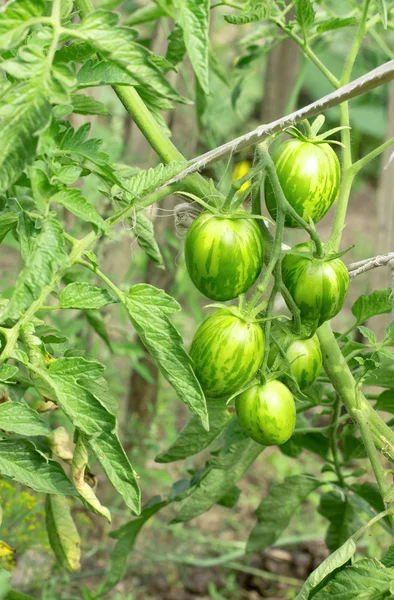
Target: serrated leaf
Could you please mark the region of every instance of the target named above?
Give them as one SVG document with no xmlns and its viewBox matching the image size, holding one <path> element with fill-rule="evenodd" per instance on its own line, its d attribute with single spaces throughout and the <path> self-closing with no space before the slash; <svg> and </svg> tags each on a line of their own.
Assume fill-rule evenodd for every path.
<svg viewBox="0 0 394 600">
<path fill-rule="evenodd" d="M 52 197 L 52 202 L 60 204 L 63 206 L 73 214 L 84 221 L 97 225 L 101 229 L 106 229 L 105 222 L 95 209 L 82 195 L 80 190 L 76 188 L 64 188 Z"/>
<path fill-rule="evenodd" d="M 72 460 L 71 469 L 71 474 L 73 482 L 84 502 L 90 510 L 99 515 L 104 517 L 111 524 L 111 518 L 110 511 L 100 503 L 93 489 L 85 480 L 85 473 L 88 463 L 89 454 L 88 453 L 88 447 L 82 435 L 78 434 L 77 440 Z"/>
<path fill-rule="evenodd" d="M 67 165 L 60 168 L 52 178 L 66 185 L 70 185 L 76 182 L 80 176 L 82 172 L 82 168 L 78 166 L 74 165 Z"/>
<path fill-rule="evenodd" d="M 352 306 L 352 314 L 357 318 L 357 323 L 361 323 L 376 315 L 388 313 L 393 309 L 392 288 L 387 288 L 382 290 L 378 290 L 368 295 L 361 295 Z"/>
<path fill-rule="evenodd" d="M 53 551 L 60 565 L 71 572 L 78 572 L 80 569 L 80 538 L 71 514 L 69 503 L 64 496 L 48 495 L 46 499 L 45 511 L 46 515 L 46 525 L 49 541 Z"/>
<path fill-rule="evenodd" d="M 356 17 L 349 17 L 347 18 L 333 18 L 323 22 L 318 25 L 317 30 L 318 33 L 323 33 L 323 32 L 335 30 L 341 28 L 356 26 L 358 22 Z"/>
<path fill-rule="evenodd" d="M 149 3 L 133 10 L 127 17 L 125 24 L 132 26 L 152 21 L 156 21 L 166 14 L 161 7 L 153 3 Z"/>
<path fill-rule="evenodd" d="M 124 26 L 116 26 L 119 16 L 103 9 L 92 12 L 83 19 L 80 26 L 74 33 L 81 39 L 85 40 L 103 56 L 121 67 L 134 78 L 140 86 L 145 86 L 157 94 L 179 102 L 183 100 L 175 91 L 155 63 L 153 54 L 144 46 L 135 42 L 137 34 L 134 30 Z"/>
<path fill-rule="evenodd" d="M 101 85 L 138 85 L 138 80 L 132 77 L 131 75 L 115 64 L 105 60 L 90 59 L 85 62 L 78 71 L 77 78 L 79 87 L 85 87 Z"/>
<path fill-rule="evenodd" d="M 302 30 L 305 35 L 312 26 L 315 20 L 315 12 L 311 0 L 296 0 L 296 4 L 295 13 L 296 19 Z"/>
<path fill-rule="evenodd" d="M 2 97 L 0 105 L 0 122 L 3 143 L 0 148 L 0 193 L 5 192 L 18 179 L 24 168 L 32 162 L 36 152 L 40 134 L 47 126 L 51 119 L 51 109 L 42 80 L 42 76 L 37 76 L 26 82 L 21 82 L 10 87 L 8 92 Z"/>
<path fill-rule="evenodd" d="M 375 346 L 377 341 L 376 335 L 373 331 L 368 328 L 364 326 L 358 326 L 358 329 L 362 335 L 366 338 L 371 346 Z"/>
<path fill-rule="evenodd" d="M 309 600 L 311 592 L 320 585 L 337 569 L 338 569 L 348 562 L 353 556 L 356 551 L 356 543 L 352 536 L 346 542 L 319 565 L 306 580 L 295 600 Z"/>
<path fill-rule="evenodd" d="M 176 439 L 167 450 L 159 454 L 155 459 L 156 462 L 165 463 L 181 460 L 194 455 L 210 445 L 213 440 L 220 434 L 228 423 L 233 417 L 226 407 L 219 404 L 208 404 L 208 411 L 210 428 L 208 433 L 203 427 L 200 418 L 195 415 L 192 416 L 181 431 Z"/>
<path fill-rule="evenodd" d="M 24 39 L 28 29 L 36 18 L 40 17 L 44 13 L 47 3 L 43 0 L 16 0 L 6 3 L 0 12 L 0 46 L 3 51 L 17 46 Z"/>
<path fill-rule="evenodd" d="M 141 211 L 139 211 L 136 216 L 135 231 L 138 244 L 140 247 L 145 252 L 152 262 L 156 264 L 160 269 L 165 269 L 164 262 L 160 249 L 154 237 L 154 227 L 152 221 Z"/>
<path fill-rule="evenodd" d="M 26 405 L 18 402 L 6 402 L 1 404 L 0 405 L 0 429 L 4 431 L 26 436 L 49 436 L 53 433 L 42 420 L 37 412 Z"/>
<path fill-rule="evenodd" d="M 180 522 L 188 521 L 202 514 L 208 510 L 216 503 L 227 494 L 247 470 L 257 457 L 265 448 L 248 438 L 236 444 L 227 452 L 222 452 L 214 463 L 209 465 L 199 480 L 191 490 L 189 495 L 179 503 L 175 521 Z"/>
<path fill-rule="evenodd" d="M 78 93 L 80 94 L 71 94 L 71 102 L 73 106 L 73 112 L 77 114 L 88 115 L 109 115 L 110 113 L 107 107 L 101 102 L 90 96 Z"/>
<path fill-rule="evenodd" d="M 88 309 L 92 310 L 101 308 L 118 301 L 104 289 L 101 289 L 85 282 L 74 282 L 66 286 L 62 291 L 59 297 L 59 301 L 61 308 L 74 309 Z"/>
<path fill-rule="evenodd" d="M 119 581 L 121 581 L 126 573 L 129 556 L 132 551 L 137 537 L 141 529 L 150 518 L 152 516 L 162 508 L 166 506 L 168 502 L 159 500 L 153 504 L 149 503 L 147 507 L 143 509 L 140 517 L 130 522 L 111 534 L 112 537 L 116 537 L 117 541 L 111 553 L 107 570 L 104 580 L 97 589 L 95 595 L 97 597 L 101 597 L 105 595 L 115 587 Z"/>
<path fill-rule="evenodd" d="M 19 439 L 17 440 L 0 440 L 0 473 L 18 482 L 31 488 L 36 491 L 51 494 L 77 495 L 77 492 L 61 467 L 57 462 L 50 460 L 36 450 L 35 445 L 26 440 Z"/>
<path fill-rule="evenodd" d="M 381 600 L 388 597 L 391 585 L 394 580 L 394 568 L 385 568 L 383 564 L 377 560 L 372 558 L 366 558 L 356 562 L 352 565 L 346 567 L 334 575 L 327 585 L 314 596 L 314 600 L 338 599 L 345 600 L 359 599 L 366 600 Z"/>
<path fill-rule="evenodd" d="M 166 59 L 175 66 L 183 61 L 186 54 L 186 48 L 184 40 L 182 28 L 177 24 L 170 34 L 168 38 L 168 45 L 166 55 Z"/>
<path fill-rule="evenodd" d="M 155 190 L 158 187 L 162 185 L 182 171 L 186 163 L 174 161 L 166 165 L 161 163 L 155 167 L 150 169 L 141 171 L 136 175 L 129 179 L 123 180 L 127 189 L 134 198 L 140 198 Z"/>
<path fill-rule="evenodd" d="M 41 229 L 30 248 L 30 252 L 25 257 L 25 264 L 23 268 L 20 272 L 16 282 L 13 294 L 10 300 L 0 313 L 0 320 L 10 317 L 17 318 L 35 300 L 41 291 L 51 280 L 53 275 L 60 266 L 66 264 L 67 260 L 67 256 L 64 249 L 64 244 L 61 225 L 51 214 L 43 221 Z M 28 226 L 21 215 L 19 223 L 19 226 Z"/>
<path fill-rule="evenodd" d="M 294 475 L 286 478 L 283 483 L 276 483 L 272 485 L 268 494 L 261 502 L 256 512 L 257 519 L 257 523 L 250 534 L 247 545 L 247 551 L 252 552 L 261 551 L 270 546 L 276 541 L 288 525 L 295 512 L 305 500 L 321 483 L 320 481 L 315 478 L 308 475 Z"/>
<path fill-rule="evenodd" d="M 365 482 L 351 485 L 352 492 L 353 491 L 367 502 L 378 512 L 382 512 L 385 508 L 382 498 L 381 494 L 378 487 L 374 482 Z"/>
<path fill-rule="evenodd" d="M 174 4 L 177 15 L 177 23 L 182 28 L 184 41 L 192 66 L 201 87 L 205 94 L 209 95 L 209 32 L 210 0 L 174 0 Z"/>
<path fill-rule="evenodd" d="M 15 213 L 5 213 L 0 216 L 0 244 L 5 237 L 11 230 L 15 228 L 18 218 Z"/>
<path fill-rule="evenodd" d="M 105 322 L 100 312 L 95 310 L 83 310 L 84 313 L 88 322 L 94 330 L 101 338 L 106 344 L 110 351 L 112 352 L 112 347 L 106 327 Z"/>
<path fill-rule="evenodd" d="M 62 357 L 50 363 L 47 369 L 35 369 L 36 385 L 41 394 L 57 403 L 75 426 L 85 434 L 89 445 L 96 456 L 108 478 L 117 490 L 123 497 L 125 502 L 133 512 L 138 514 L 140 510 L 140 494 L 135 473 L 120 443 L 116 433 L 116 426 L 115 407 L 112 399 L 109 395 L 106 383 L 102 378 L 104 367 L 97 361 L 80 357 Z"/>
<path fill-rule="evenodd" d="M 394 545 L 390 545 L 388 549 L 385 554 L 381 560 L 381 562 L 384 566 L 389 568 L 394 567 Z"/>
<path fill-rule="evenodd" d="M 326 538 L 326 544 L 330 551 L 332 552 L 341 546 L 357 529 L 359 525 L 358 514 L 351 502 L 350 498 L 342 492 L 337 490 L 333 490 L 322 495 L 319 508 L 319 513 L 329 520 L 330 524 Z"/>
<path fill-rule="evenodd" d="M 146 348 L 154 358 L 161 373 L 173 387 L 182 401 L 188 406 L 191 411 L 199 416 L 205 428 L 209 428 L 206 402 L 204 394 L 192 368 L 192 363 L 182 344 L 182 338 L 170 320 L 168 315 L 180 310 L 179 304 L 170 296 L 163 291 L 147 284 L 137 284 L 132 287 L 122 300 L 131 321 Z"/>
</svg>

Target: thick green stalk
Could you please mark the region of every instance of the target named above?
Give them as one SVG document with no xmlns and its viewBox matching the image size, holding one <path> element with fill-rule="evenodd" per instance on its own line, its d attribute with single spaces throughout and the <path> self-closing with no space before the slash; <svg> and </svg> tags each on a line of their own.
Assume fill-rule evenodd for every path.
<svg viewBox="0 0 394 600">
<path fill-rule="evenodd" d="M 356 382 L 341 352 L 330 325 L 327 321 L 317 331 L 322 350 L 324 368 L 336 392 L 352 418 L 357 421 L 354 411 L 361 409 L 367 414 L 367 419 L 376 448 L 384 455 L 394 462 L 394 433 L 384 422 L 369 403 L 361 392 L 357 393 Z"/>
</svg>

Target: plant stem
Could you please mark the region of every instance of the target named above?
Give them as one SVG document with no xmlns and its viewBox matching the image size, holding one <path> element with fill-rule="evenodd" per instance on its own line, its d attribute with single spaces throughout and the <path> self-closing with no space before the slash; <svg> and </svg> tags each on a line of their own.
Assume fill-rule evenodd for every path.
<svg viewBox="0 0 394 600">
<path fill-rule="evenodd" d="M 353 176 L 357 174 L 360 169 L 361 169 L 369 162 L 385 151 L 389 147 L 394 144 L 394 136 L 379 146 L 362 158 L 360 159 L 352 165 L 351 169 Z"/>
<path fill-rule="evenodd" d="M 350 416 L 355 419 L 353 412 L 360 407 L 366 411 L 374 442 L 378 450 L 392 462 L 394 462 L 394 433 L 384 422 L 375 411 L 362 394 L 356 395 L 356 382 L 340 350 L 330 325 L 327 321 L 317 331 L 322 350 L 324 368 L 332 384 L 340 399 L 345 406 Z"/>
<path fill-rule="evenodd" d="M 363 11 L 356 37 L 353 43 L 346 62 L 342 76 L 340 81 L 340 85 L 345 85 L 349 83 L 353 67 L 356 59 L 359 52 L 362 41 L 366 32 L 367 26 L 367 21 L 369 5 L 371 0 L 365 0 Z"/>
<path fill-rule="evenodd" d="M 340 461 L 339 456 L 339 451 L 337 443 L 337 435 L 338 422 L 340 411 L 341 404 L 338 396 L 337 396 L 333 407 L 332 424 L 330 431 L 330 442 L 334 465 L 335 471 L 338 478 L 339 485 L 344 488 L 345 487 L 345 483 L 341 469 Z"/>
</svg>

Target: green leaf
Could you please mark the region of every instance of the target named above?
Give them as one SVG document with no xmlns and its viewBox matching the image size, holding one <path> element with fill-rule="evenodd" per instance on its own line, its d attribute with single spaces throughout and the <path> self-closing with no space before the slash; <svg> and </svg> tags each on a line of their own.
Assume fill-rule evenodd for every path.
<svg viewBox="0 0 394 600">
<path fill-rule="evenodd" d="M 382 290 L 378 290 L 368 295 L 363 295 L 359 297 L 352 307 L 352 312 L 357 320 L 357 324 L 361 323 L 376 315 L 388 313 L 393 309 L 392 288 L 387 288 Z"/>
<path fill-rule="evenodd" d="M 385 388 L 394 388 L 394 368 L 379 368 L 374 371 L 365 379 L 364 384 L 366 386 L 377 386 Z"/>
<path fill-rule="evenodd" d="M 323 32 L 335 30 L 340 28 L 357 26 L 358 22 L 356 17 L 349 17 L 347 18 L 333 18 L 323 22 L 318 25 L 317 30 L 318 33 L 323 33 Z"/>
<path fill-rule="evenodd" d="M 364 600 L 382 600 L 388 597 L 391 590 L 391 585 L 394 580 L 394 568 L 385 568 L 383 564 L 374 558 L 366 558 L 356 562 L 355 564 L 346 567 L 334 575 L 327 585 L 314 596 L 314 600 L 328 600 L 326 599 L 349 600 L 355 599 Z"/>
<path fill-rule="evenodd" d="M 136 215 L 135 229 L 136 237 L 138 244 L 144 251 L 154 264 L 155 263 L 160 269 L 165 269 L 164 262 L 160 249 L 154 237 L 154 227 L 152 221 L 140 210 Z"/>
<path fill-rule="evenodd" d="M 184 40 L 182 28 L 177 24 L 170 34 L 168 38 L 168 45 L 166 55 L 166 59 L 175 66 L 183 61 L 187 51 Z"/>
<path fill-rule="evenodd" d="M 100 435 L 89 439 L 88 443 L 95 455 L 107 477 L 114 487 L 122 496 L 127 506 L 136 514 L 140 514 L 140 508 L 141 496 L 137 481 L 137 476 L 131 465 L 125 452 L 116 434 L 112 432 L 104 432 Z"/>
<path fill-rule="evenodd" d="M 388 16 L 386 0 L 376 0 L 376 2 L 378 10 L 384 29 L 387 29 L 388 21 Z"/>
<path fill-rule="evenodd" d="M 105 322 L 102 316 L 99 311 L 93 310 L 83 310 L 84 313 L 87 320 L 96 333 L 97 333 L 106 344 L 110 351 L 112 352 L 112 347 L 106 327 Z"/>
<path fill-rule="evenodd" d="M 265 448 L 251 439 L 247 438 L 231 447 L 228 452 L 222 452 L 219 456 L 213 463 L 209 463 L 203 475 L 191 490 L 189 495 L 179 503 L 175 522 L 188 521 L 202 514 L 211 508 L 214 504 L 218 502 L 228 493 L 247 470 L 257 457 Z"/>
<path fill-rule="evenodd" d="M 98 515 L 102 516 L 111 524 L 111 517 L 110 512 L 106 507 L 101 504 L 96 495 L 93 488 L 85 481 L 85 474 L 88 463 L 88 446 L 81 434 L 78 434 L 75 448 L 72 460 L 71 469 L 71 473 L 73 482 L 88 509 Z"/>
<path fill-rule="evenodd" d="M 291 519 L 296 511 L 310 494 L 322 483 L 315 478 L 308 475 L 294 475 L 286 478 L 283 483 L 276 483 L 272 485 L 268 494 L 261 502 L 256 512 L 257 519 L 257 523 L 250 534 L 247 545 L 247 551 L 252 552 L 261 551 L 273 544 L 287 527 Z"/>
<path fill-rule="evenodd" d="M 105 223 L 101 216 L 97 213 L 95 209 L 82 195 L 80 190 L 76 188 L 64 188 L 52 197 L 52 201 L 63 206 L 77 217 L 85 221 L 96 225 L 101 229 L 106 229 Z"/>
<path fill-rule="evenodd" d="M 42 420 L 37 412 L 26 405 L 18 402 L 5 402 L 0 405 L 0 429 L 4 431 L 26 436 L 50 436 L 52 432 Z"/>
<path fill-rule="evenodd" d="M 193 370 L 191 361 L 182 344 L 182 338 L 170 320 L 168 315 L 180 310 L 179 304 L 171 297 L 155 287 L 145 284 L 137 284 L 132 287 L 127 295 L 124 295 L 123 303 L 128 313 L 130 320 L 148 351 L 154 357 L 160 371 L 173 387 L 182 401 L 188 406 L 191 411 L 200 417 L 205 428 L 209 427 L 207 410 L 205 397 Z"/>
<path fill-rule="evenodd" d="M 9 379 L 13 377 L 18 371 L 18 367 L 6 364 L 2 364 L 0 367 L 0 380 L 1 382 L 5 382 Z"/>
<path fill-rule="evenodd" d="M 14 213 L 5 213 L 0 216 L 0 244 L 7 234 L 13 229 L 14 229 L 17 223 L 18 219 L 17 215 Z"/>
<path fill-rule="evenodd" d="M 73 106 L 73 112 L 77 114 L 88 115 L 109 115 L 110 113 L 107 107 L 101 102 L 90 96 L 78 93 L 80 94 L 71 94 L 71 102 Z"/>
<path fill-rule="evenodd" d="M 85 62 L 78 71 L 77 77 L 78 85 L 81 87 L 87 87 L 101 85 L 138 85 L 138 80 L 131 76 L 131 75 L 115 64 L 108 61 L 95 59 L 90 59 Z"/>
<path fill-rule="evenodd" d="M 329 520 L 330 524 L 326 537 L 326 544 L 329 550 L 332 552 L 341 546 L 357 529 L 359 525 L 358 515 L 356 510 L 352 504 L 350 498 L 342 492 L 337 490 L 333 490 L 322 495 L 319 508 L 319 513 Z"/>
<path fill-rule="evenodd" d="M 41 453 L 36 450 L 35 446 L 31 442 L 22 439 L 14 440 L 0 440 L 0 473 L 18 482 L 31 488 L 36 491 L 50 494 L 77 495 L 77 492 L 60 465 L 56 462 L 49 459 Z"/>
<path fill-rule="evenodd" d="M 296 0 L 296 4 L 295 13 L 296 19 L 302 30 L 305 36 L 307 32 L 311 27 L 314 23 L 315 19 L 315 12 L 311 0 Z"/>
<path fill-rule="evenodd" d="M 130 509 L 136 513 L 140 512 L 140 494 L 135 473 L 123 449 L 115 432 L 117 424 L 115 414 L 116 405 L 108 393 L 106 382 L 102 378 L 104 367 L 97 361 L 80 357 L 63 357 L 52 362 L 45 371 L 41 369 L 35 369 L 36 385 L 41 394 L 57 403 L 75 426 L 87 436 L 89 445 L 100 463 L 109 480 L 123 497 L 125 502 Z"/>
<path fill-rule="evenodd" d="M 381 562 L 384 566 L 389 568 L 394 567 L 394 545 L 390 545 L 388 549 L 385 554 L 381 560 Z"/>
<path fill-rule="evenodd" d="M 183 30 L 184 43 L 194 71 L 201 87 L 205 94 L 209 95 L 209 32 L 210 0 L 174 0 L 174 4 L 177 14 L 177 23 Z"/>
<path fill-rule="evenodd" d="M 0 13 L 0 46 L 3 51 L 14 47 L 23 41 L 28 29 L 31 25 L 33 20 L 38 18 L 43 15 L 47 3 L 43 0 L 15 0 L 4 5 Z"/>
<path fill-rule="evenodd" d="M 320 586 L 335 570 L 340 568 L 350 560 L 356 551 L 356 543 L 352 536 L 346 542 L 319 565 L 306 580 L 295 600 L 309 600 L 311 592 L 318 586 Z M 313 598 L 317 598 L 314 594 Z"/>
<path fill-rule="evenodd" d="M 370 482 L 362 482 L 364 483 L 354 484 L 351 487 L 352 491 L 353 491 L 367 502 L 378 512 L 382 512 L 385 508 L 382 497 L 379 490 L 377 484 Z"/>
<path fill-rule="evenodd" d="M 158 21 L 161 17 L 166 15 L 162 8 L 153 3 L 149 3 L 134 10 L 127 17 L 125 21 L 125 25 L 133 26 L 152 21 Z"/>
<path fill-rule="evenodd" d="M 11 299 L 0 313 L 0 321 L 9 318 L 17 318 L 27 309 L 38 296 L 43 288 L 50 283 L 54 274 L 60 266 L 67 263 L 67 256 L 65 252 L 61 224 L 50 214 L 42 223 L 41 229 L 37 230 L 38 234 L 29 246 L 29 250 L 24 257 L 25 264 L 18 276 Z M 26 228 L 31 225 L 21 215 L 18 227 L 19 238 L 23 237 Z"/>
<path fill-rule="evenodd" d="M 111 553 L 105 578 L 96 591 L 95 597 L 102 597 L 112 590 L 123 578 L 126 574 L 129 557 L 132 551 L 137 537 L 141 529 L 148 520 L 157 512 L 169 503 L 159 500 L 153 504 L 151 502 L 141 513 L 140 517 L 131 521 L 116 531 L 111 534 L 111 537 L 116 537 L 117 541 Z"/>
<path fill-rule="evenodd" d="M 218 436 L 233 417 L 226 407 L 220 403 L 216 404 L 208 404 L 208 411 L 210 428 L 208 433 L 204 428 L 199 417 L 193 414 L 176 439 L 167 450 L 158 455 L 154 460 L 159 463 L 167 463 L 187 458 L 196 454 L 210 445 L 212 441 L 218 437 Z"/>
<path fill-rule="evenodd" d="M 226 508 L 228 508 L 232 509 L 237 503 L 241 494 L 241 491 L 237 486 L 233 486 L 217 503 L 217 504 Z"/>
<path fill-rule="evenodd" d="M 74 165 L 67 165 L 60 168 L 52 178 L 66 185 L 70 185 L 76 182 L 80 177 L 82 172 L 82 168 L 78 166 Z"/>
<path fill-rule="evenodd" d="M 373 347 L 376 345 L 377 341 L 376 335 L 373 331 L 368 328 L 364 326 L 358 326 L 358 329 L 365 339 L 367 339 L 370 345 Z"/>
<path fill-rule="evenodd" d="M 20 176 L 24 168 L 32 162 L 36 152 L 40 134 L 46 129 L 51 119 L 51 109 L 41 75 L 32 77 L 29 81 L 21 82 L 12 86 L 3 96 L 0 103 L 0 121 L 2 136 L 2 143 L 0 149 L 0 193 L 5 192 Z"/>
<path fill-rule="evenodd" d="M 59 301 L 61 308 L 70 309 L 98 309 L 118 301 L 104 289 L 100 289 L 85 282 L 74 282 L 66 286 L 62 291 L 59 298 Z"/>
<path fill-rule="evenodd" d="M 46 525 L 49 541 L 53 551 L 60 565 L 71 572 L 78 572 L 80 569 L 80 538 L 71 514 L 69 502 L 64 496 L 52 495 L 48 495 L 46 499 L 45 512 L 46 510 Z"/>
<path fill-rule="evenodd" d="M 246 3 L 245 7 L 242 13 L 233 14 L 224 16 L 224 19 L 228 22 L 235 25 L 242 25 L 259 21 L 266 19 L 270 16 L 270 7 L 268 3 L 264 0 L 258 0 L 255 2 L 250 2 Z"/>
<path fill-rule="evenodd" d="M 151 192 L 171 179 L 179 173 L 185 168 L 186 163 L 174 161 L 166 165 L 160 164 L 155 167 L 145 171 L 140 171 L 138 174 L 127 180 L 122 180 L 131 195 L 135 198 L 139 199 Z"/>
<path fill-rule="evenodd" d="M 390 389 L 385 391 L 380 394 L 374 407 L 376 411 L 379 410 L 393 414 L 394 414 L 394 389 Z"/>
<path fill-rule="evenodd" d="M 82 39 L 86 41 L 102 55 L 122 68 L 136 80 L 140 86 L 144 86 L 159 95 L 179 102 L 183 100 L 175 91 L 155 63 L 155 57 L 146 47 L 135 42 L 137 35 L 136 31 L 124 26 L 116 26 L 119 16 L 106 10 L 98 10 L 92 12 L 84 18 L 76 31 L 72 32 Z"/>
</svg>

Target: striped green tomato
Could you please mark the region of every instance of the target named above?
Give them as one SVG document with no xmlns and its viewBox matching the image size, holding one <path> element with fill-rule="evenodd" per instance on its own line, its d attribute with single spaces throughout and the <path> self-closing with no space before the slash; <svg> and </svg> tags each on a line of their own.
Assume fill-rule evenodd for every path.
<svg viewBox="0 0 394 600">
<path fill-rule="evenodd" d="M 246 210 L 238 213 L 238 218 L 227 216 L 221 216 L 205 211 L 194 221 L 188 232 L 185 242 L 185 252 L 186 264 L 189 275 L 197 289 L 209 298 L 218 301 L 226 301 L 235 298 L 250 289 L 260 273 L 263 265 L 263 242 L 259 228 L 255 220 L 248 218 L 239 218 L 243 213 L 247 216 Z"/>
<path fill-rule="evenodd" d="M 284 384 L 277 380 L 272 380 L 262 385 L 255 385 L 237 396 L 235 404 L 238 418 L 241 426 L 247 435 L 259 443 L 266 446 L 283 444 L 290 438 L 295 428 L 296 414 L 294 399 L 290 391 Z"/>
<path fill-rule="evenodd" d="M 329 260 L 290 254 L 284 256 L 282 263 L 282 276 L 284 284 L 288 289 L 300 311 L 302 321 L 311 326 L 317 327 L 334 317 L 342 308 L 346 297 L 349 285 L 349 276 L 347 268 L 343 261 L 338 258 Z M 308 244 L 299 244 L 293 248 L 300 252 L 307 251 Z"/>
<path fill-rule="evenodd" d="M 290 139 L 282 144 L 274 153 L 273 158 L 284 194 L 287 200 L 297 213 L 307 222 L 311 219 L 316 223 L 322 219 L 338 196 L 340 180 L 340 163 L 332 147 L 327 143 L 314 143 L 297 139 Z M 272 217 L 276 219 L 276 200 L 270 181 L 266 177 L 265 184 L 265 197 L 266 205 Z M 286 227 L 299 227 L 296 221 L 287 215 L 285 222 Z"/>
<path fill-rule="evenodd" d="M 225 309 L 219 309 L 208 317 L 197 330 L 193 340 L 190 352 L 195 372 L 207 397 L 215 398 L 231 395 L 246 384 L 257 372 L 264 356 L 264 335 L 262 329 L 258 323 L 248 322 Z"/>
<path fill-rule="evenodd" d="M 316 334 L 309 338 L 303 338 L 295 335 L 289 330 L 279 325 L 273 326 L 271 333 L 271 337 L 278 343 L 272 342 L 270 346 L 270 350 L 268 358 L 268 366 L 271 368 L 279 354 L 280 359 L 277 364 L 278 370 L 286 368 L 290 362 L 290 373 L 296 380 L 301 390 L 307 388 L 314 383 L 320 373 L 322 366 L 322 356 L 319 341 Z M 277 344 L 279 344 L 282 350 L 285 352 L 286 358 L 281 355 Z"/>
</svg>

